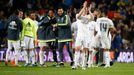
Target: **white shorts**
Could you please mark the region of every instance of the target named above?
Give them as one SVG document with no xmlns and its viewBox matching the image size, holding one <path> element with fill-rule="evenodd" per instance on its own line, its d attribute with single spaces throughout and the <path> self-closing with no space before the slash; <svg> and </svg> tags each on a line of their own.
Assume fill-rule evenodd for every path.
<svg viewBox="0 0 134 75">
<path fill-rule="evenodd" d="M 108 49 L 110 49 L 111 45 L 110 39 L 107 37 L 101 37 L 101 48 Z"/>
<path fill-rule="evenodd" d="M 11 50 L 13 48 L 16 50 L 20 50 L 21 46 L 20 48 L 20 40 L 16 41 L 9 41 L 8 39 L 8 50 Z"/>
<path fill-rule="evenodd" d="M 79 47 L 78 46 L 85 48 L 89 48 L 90 47 L 91 39 L 90 41 L 89 37 L 85 37 L 81 38 L 77 37 L 75 43 L 75 47 Z"/>
<path fill-rule="evenodd" d="M 23 41 L 24 43 L 24 48 L 27 49 L 33 49 L 34 47 L 34 39 L 31 37 L 25 36 Z"/>
<path fill-rule="evenodd" d="M 101 46 L 101 42 L 99 38 L 95 37 L 94 37 L 92 41 L 91 46 L 94 48 L 100 48 Z"/>
</svg>

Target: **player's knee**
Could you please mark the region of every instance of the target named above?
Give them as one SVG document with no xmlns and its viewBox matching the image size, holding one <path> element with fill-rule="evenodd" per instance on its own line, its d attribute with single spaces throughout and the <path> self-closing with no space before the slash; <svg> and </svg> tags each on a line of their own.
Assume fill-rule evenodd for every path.
<svg viewBox="0 0 134 75">
<path fill-rule="evenodd" d="M 80 48 L 79 46 L 75 48 L 75 51 L 80 51 L 81 47 Z"/>
<path fill-rule="evenodd" d="M 41 47 L 40 48 L 41 51 L 45 51 L 45 46 L 43 46 Z"/>
</svg>

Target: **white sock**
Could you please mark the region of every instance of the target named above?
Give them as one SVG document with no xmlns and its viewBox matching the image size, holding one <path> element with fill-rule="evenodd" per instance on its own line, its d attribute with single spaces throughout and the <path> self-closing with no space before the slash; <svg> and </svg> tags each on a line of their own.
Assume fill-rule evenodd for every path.
<svg viewBox="0 0 134 75">
<path fill-rule="evenodd" d="M 88 67 L 91 67 L 92 61 L 92 57 L 91 53 L 89 53 L 88 60 Z"/>
<path fill-rule="evenodd" d="M 18 65 L 18 61 L 19 55 L 19 50 L 15 50 L 15 65 Z"/>
<path fill-rule="evenodd" d="M 27 64 L 28 63 L 29 63 L 28 55 L 28 51 L 24 50 L 24 58 Z"/>
<path fill-rule="evenodd" d="M 104 54 L 105 59 L 104 57 L 106 66 L 110 66 L 110 59 L 109 58 L 110 54 L 109 56 L 109 51 L 105 51 Z"/>
<path fill-rule="evenodd" d="M 87 59 L 87 54 L 83 52 L 84 53 L 82 59 L 83 59 L 82 63 L 82 67 L 86 67 Z"/>
<path fill-rule="evenodd" d="M 44 64 L 44 51 L 40 50 L 39 54 L 39 58 L 40 64 Z"/>
<path fill-rule="evenodd" d="M 35 58 L 36 60 L 35 55 L 35 54 L 33 50 L 30 50 L 30 57 L 32 57 L 32 64 L 35 64 Z"/>
<path fill-rule="evenodd" d="M 84 54 L 83 52 L 80 52 L 79 60 L 78 64 L 81 65 L 82 65 L 83 58 Z"/>
<path fill-rule="evenodd" d="M 10 50 L 8 48 L 6 52 L 6 57 L 5 61 L 8 62 L 9 58 L 9 56 Z"/>
<path fill-rule="evenodd" d="M 74 66 L 76 66 L 77 68 L 78 65 L 80 53 L 80 51 L 75 51 L 74 58 Z"/>
</svg>

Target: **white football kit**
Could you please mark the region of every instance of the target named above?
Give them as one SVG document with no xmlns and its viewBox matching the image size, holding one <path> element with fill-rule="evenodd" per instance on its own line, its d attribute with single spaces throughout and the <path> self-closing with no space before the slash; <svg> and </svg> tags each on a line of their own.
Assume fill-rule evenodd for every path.
<svg viewBox="0 0 134 75">
<path fill-rule="evenodd" d="M 111 43 L 110 41 L 112 40 L 109 40 L 109 29 L 114 27 L 114 25 L 112 21 L 112 20 L 109 19 L 105 17 L 101 17 L 103 18 L 98 18 L 97 21 L 98 24 L 100 29 L 101 35 L 101 41 L 100 39 L 101 43 L 101 48 L 108 49 L 110 49 Z"/>
<path fill-rule="evenodd" d="M 100 30 L 97 23 L 94 21 L 93 21 L 89 22 L 89 24 L 87 25 L 87 29 L 86 33 L 88 41 L 88 45 L 90 45 L 88 47 L 90 51 L 92 51 L 94 47 L 95 43 L 95 37 L 98 37 L 100 36 Z M 96 36 L 95 36 L 95 32 L 97 32 Z"/>
<path fill-rule="evenodd" d="M 77 22 L 77 35 L 75 43 L 75 47 L 80 46 L 84 48 L 88 48 L 89 39 L 87 38 L 89 38 L 87 34 L 90 34 L 86 32 L 88 32 L 87 28 L 87 24 L 88 25 L 90 20 L 86 17 L 90 17 L 88 16 L 81 16 L 78 20 L 77 18 L 76 24 Z"/>
</svg>

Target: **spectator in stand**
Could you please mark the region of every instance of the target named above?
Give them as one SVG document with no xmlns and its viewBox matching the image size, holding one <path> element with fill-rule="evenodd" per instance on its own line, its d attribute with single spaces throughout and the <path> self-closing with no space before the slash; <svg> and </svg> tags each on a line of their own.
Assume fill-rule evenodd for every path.
<svg viewBox="0 0 134 75">
<path fill-rule="evenodd" d="M 112 33 L 112 37 L 113 35 L 112 40 L 112 45 L 111 49 L 115 51 L 115 56 L 114 60 L 117 60 L 118 54 L 119 56 L 119 51 L 121 51 L 122 47 L 122 39 L 120 34 L 121 32 L 120 28 L 119 31 L 117 28 L 118 31 L 114 33 Z"/>
<path fill-rule="evenodd" d="M 6 34 L 4 30 L 5 24 L 5 22 L 4 11 L 0 11 L 0 48 L 5 46 L 4 42 L 5 42 L 4 38 L 6 37 Z"/>
</svg>

